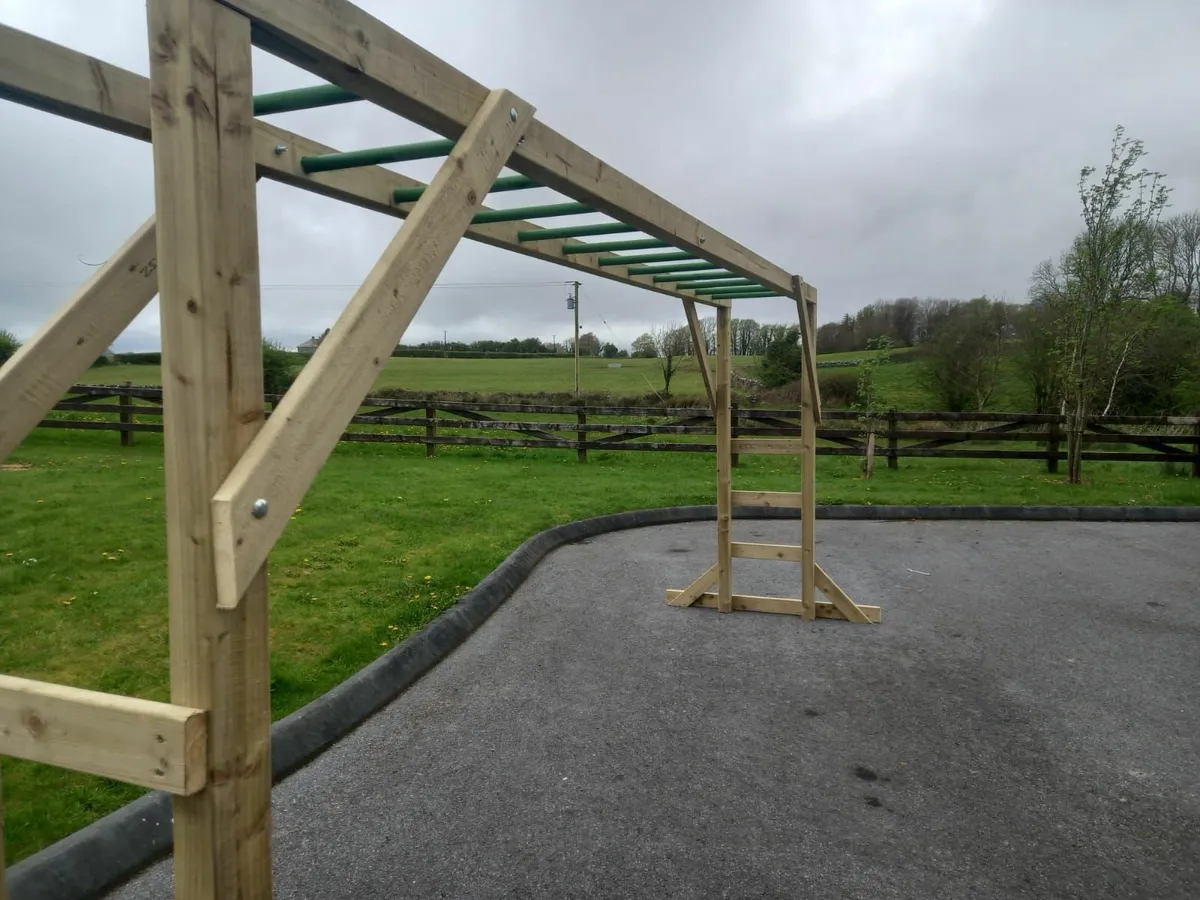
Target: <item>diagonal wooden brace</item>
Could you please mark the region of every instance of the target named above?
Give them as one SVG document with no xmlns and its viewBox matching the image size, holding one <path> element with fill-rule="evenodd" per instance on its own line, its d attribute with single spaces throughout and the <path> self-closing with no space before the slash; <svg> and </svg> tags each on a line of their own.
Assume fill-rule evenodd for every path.
<svg viewBox="0 0 1200 900">
<path fill-rule="evenodd" d="M 809 389 L 808 393 L 812 406 L 815 424 L 821 424 L 821 407 L 820 392 L 816 366 L 816 289 L 802 280 L 799 276 L 792 276 L 793 294 L 797 304 L 801 341 L 803 345 L 802 354 L 802 364 L 808 379 Z"/>
<path fill-rule="evenodd" d="M 716 395 L 709 366 L 707 347 L 696 309 L 694 301 L 686 299 L 682 301 L 696 356 L 702 378 L 711 409 L 715 412 L 717 404 Z"/>
<path fill-rule="evenodd" d="M 686 607 L 698 601 L 702 596 L 718 579 L 718 565 L 714 564 L 689 586 L 673 596 L 671 591 L 668 591 L 668 603 L 673 606 Z"/>
<path fill-rule="evenodd" d="M 406 221 L 311 360 L 213 497 L 213 531 L 219 607 L 233 608 L 287 525 L 290 512 L 298 505 L 425 298 L 534 114 L 532 107 L 509 92 L 500 90 L 490 93 Z"/>
<path fill-rule="evenodd" d="M 830 577 L 819 564 L 815 564 L 815 586 L 830 599 L 837 610 L 847 621 L 869 624 L 878 620 L 877 615 L 874 620 L 846 594 Z"/>
</svg>

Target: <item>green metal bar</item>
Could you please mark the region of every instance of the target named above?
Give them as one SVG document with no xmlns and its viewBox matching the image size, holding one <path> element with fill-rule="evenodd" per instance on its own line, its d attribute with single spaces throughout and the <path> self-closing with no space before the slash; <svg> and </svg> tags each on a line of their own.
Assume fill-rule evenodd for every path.
<svg viewBox="0 0 1200 900">
<path fill-rule="evenodd" d="M 613 222 L 596 224 L 518 231 L 518 240 L 522 242 L 572 238 L 595 235 L 602 235 L 637 232 L 638 228 L 620 223 Z"/>
<path fill-rule="evenodd" d="M 779 296 L 777 293 L 766 289 L 743 293 L 724 293 L 711 295 L 711 299 L 742 299 Z"/>
<path fill-rule="evenodd" d="M 647 238 L 649 239 L 635 239 L 585 244 L 564 245 L 562 251 L 564 255 L 583 253 L 592 253 L 625 250 L 635 250 L 671 247 L 667 242 L 659 239 Z"/>
<path fill-rule="evenodd" d="M 740 289 L 744 287 L 760 287 L 757 283 L 749 279 L 741 278 L 719 281 L 703 281 L 691 282 L 686 284 L 687 289 L 693 290 L 698 294 L 709 294 L 732 289 Z"/>
<path fill-rule="evenodd" d="M 695 258 L 692 254 L 680 251 L 666 253 L 654 254 L 645 254 L 637 256 L 618 256 L 602 257 L 597 261 L 601 267 L 613 266 L 630 266 L 645 263 L 662 262 L 686 260 L 694 260 Z"/>
<path fill-rule="evenodd" d="M 259 116 L 321 107 L 359 101 L 360 97 L 335 85 L 327 84 L 282 91 L 255 96 L 253 101 L 254 115 Z"/>
<path fill-rule="evenodd" d="M 302 157 L 301 164 L 305 173 L 310 174 L 318 172 L 414 160 L 442 157 L 450 153 L 456 142 L 448 139 L 439 139 L 409 144 L 390 146 L 361 150 Z"/>
<path fill-rule="evenodd" d="M 497 178 L 489 189 L 489 193 L 494 193 L 527 189 L 541 186 L 526 176 L 516 175 Z M 417 201 L 425 191 L 427 187 L 398 188 L 394 192 L 393 198 L 395 203 L 408 203 Z"/>
<path fill-rule="evenodd" d="M 628 271 L 627 275 L 655 275 L 678 272 L 689 272 L 707 270 L 718 270 L 720 266 L 707 262 L 699 261 L 692 263 L 688 262 L 670 263 L 658 266 L 647 265 L 631 267 Z"/>
<path fill-rule="evenodd" d="M 482 224 L 561 216 L 576 215 L 596 212 L 594 208 L 579 202 L 566 203 L 524 207 L 500 210 L 482 210 L 475 215 L 472 224 Z"/>
<path fill-rule="evenodd" d="M 761 285 L 735 286 L 727 288 L 708 289 L 701 291 L 697 291 L 697 293 L 712 294 L 739 294 L 754 293 L 769 289 Z"/>
<path fill-rule="evenodd" d="M 688 282 L 701 281 L 714 278 L 735 277 L 736 273 L 726 270 L 717 270 L 715 271 L 705 271 L 698 273 L 673 274 L 673 273 L 654 275 L 653 283 L 673 282 L 684 288 Z"/>
</svg>

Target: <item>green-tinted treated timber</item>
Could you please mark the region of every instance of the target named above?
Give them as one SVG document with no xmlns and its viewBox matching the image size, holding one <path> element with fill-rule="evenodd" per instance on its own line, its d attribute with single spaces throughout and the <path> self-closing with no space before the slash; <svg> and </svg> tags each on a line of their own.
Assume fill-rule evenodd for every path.
<svg viewBox="0 0 1200 900">
<path fill-rule="evenodd" d="M 765 289 L 760 285 L 747 279 L 740 282 L 731 282 L 731 283 L 703 286 L 699 283 L 695 284 L 688 284 L 687 287 L 693 290 L 699 295 L 704 295 L 722 293 Z"/>
<path fill-rule="evenodd" d="M 446 138 L 409 144 L 380 147 L 361 150 L 302 157 L 301 164 L 304 171 L 309 174 L 319 172 L 405 161 L 443 157 L 449 155 L 456 142 Z"/>
<path fill-rule="evenodd" d="M 716 270 L 714 271 L 704 271 L 700 273 L 664 274 L 658 274 L 652 279 L 654 283 L 669 282 L 674 282 L 685 288 L 688 282 L 700 281 L 714 278 L 729 277 L 735 277 L 736 273 L 725 270 Z"/>
<path fill-rule="evenodd" d="M 521 190 L 538 187 L 538 184 L 526 176 L 514 175 L 497 178 L 490 188 L 488 193 L 494 193 Z M 422 187 L 401 188 L 394 191 L 394 203 L 408 203 L 418 201 L 426 189 L 423 185 Z"/>
<path fill-rule="evenodd" d="M 720 290 L 758 285 L 749 279 L 732 277 L 728 279 L 686 282 L 686 288 L 695 291 L 699 294 L 714 292 L 706 289 L 713 288 Z"/>
<path fill-rule="evenodd" d="M 706 262 L 700 261 L 695 263 L 683 262 L 656 266 L 650 265 L 635 266 L 630 268 L 626 274 L 633 275 L 656 275 L 675 272 L 690 272 L 706 270 L 717 270 L 721 266 Z"/>
<path fill-rule="evenodd" d="M 315 108 L 358 101 L 358 96 L 335 85 L 328 84 L 258 95 L 253 100 L 254 114 L 258 116 Z"/>
<path fill-rule="evenodd" d="M 566 203 L 524 207 L 502 210 L 483 210 L 476 214 L 472 220 L 472 224 L 482 224 L 533 219 L 540 218 L 583 214 L 595 212 L 594 208 L 582 203 L 572 202 Z"/>
<path fill-rule="evenodd" d="M 714 295 L 755 293 L 769 289 L 759 285 L 733 287 L 725 289 L 710 289 L 703 292 Z"/>
<path fill-rule="evenodd" d="M 637 232 L 638 228 L 620 223 L 613 222 L 588 225 L 572 226 L 519 231 L 518 236 L 519 241 L 524 242 L 557 239 L 563 239 L 597 235 L 602 235 Z"/>
<path fill-rule="evenodd" d="M 582 244 L 564 245 L 561 252 L 565 255 L 584 253 L 593 253 L 626 250 L 633 250 L 662 248 L 671 246 L 666 241 L 649 238 Z"/>
<path fill-rule="evenodd" d="M 692 254 L 681 251 L 625 257 L 620 256 L 602 257 L 597 261 L 601 267 L 613 266 L 632 266 L 647 263 L 687 260 L 696 259 Z"/>
<path fill-rule="evenodd" d="M 762 290 L 745 293 L 725 293 L 712 295 L 712 299 L 742 299 L 780 296 L 771 290 Z"/>
</svg>

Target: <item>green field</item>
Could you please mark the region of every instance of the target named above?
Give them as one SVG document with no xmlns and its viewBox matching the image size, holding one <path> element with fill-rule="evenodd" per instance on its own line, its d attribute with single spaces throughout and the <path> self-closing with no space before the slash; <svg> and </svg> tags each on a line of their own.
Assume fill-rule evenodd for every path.
<svg viewBox="0 0 1200 900">
<path fill-rule="evenodd" d="M 714 461 L 708 454 L 592 453 L 589 464 L 579 465 L 573 452 L 443 446 L 437 458 L 425 459 L 420 445 L 340 444 L 272 554 L 272 702 L 278 718 L 329 689 L 436 616 L 530 535 L 556 523 L 625 509 L 714 501 Z M 167 699 L 167 645 L 162 443 L 159 435 L 138 434 L 134 446 L 120 448 L 111 432 L 36 431 L 0 471 L 5 513 L 0 552 L 0 672 L 156 699 Z M 1167 475 L 1159 465 L 1085 464 L 1086 484 L 1073 488 L 1032 461 L 906 459 L 896 472 L 881 466 L 873 482 L 862 479 L 856 458 L 821 457 L 818 482 L 820 503 L 1194 504 L 1200 501 L 1200 480 Z M 4 783 L 9 861 L 23 857 L 138 795 L 138 789 L 51 768 L 6 759 Z M 745 457 L 734 478 L 738 489 L 796 490 L 795 462 L 786 456 Z"/>
</svg>

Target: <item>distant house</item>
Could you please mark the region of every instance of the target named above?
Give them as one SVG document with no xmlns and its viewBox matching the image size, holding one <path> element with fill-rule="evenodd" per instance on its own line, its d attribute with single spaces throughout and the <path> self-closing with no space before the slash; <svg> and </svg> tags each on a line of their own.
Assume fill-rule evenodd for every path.
<svg viewBox="0 0 1200 900">
<path fill-rule="evenodd" d="M 328 327 L 319 337 L 315 336 L 301 343 L 297 347 L 297 352 L 305 356 L 312 356 L 323 340 L 329 333 Z"/>
</svg>

